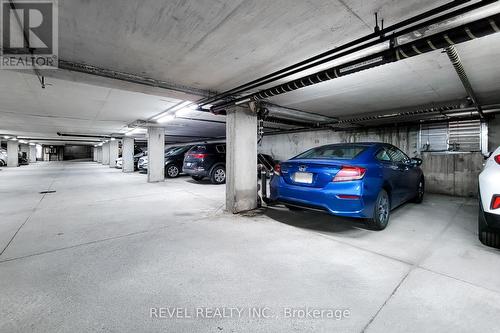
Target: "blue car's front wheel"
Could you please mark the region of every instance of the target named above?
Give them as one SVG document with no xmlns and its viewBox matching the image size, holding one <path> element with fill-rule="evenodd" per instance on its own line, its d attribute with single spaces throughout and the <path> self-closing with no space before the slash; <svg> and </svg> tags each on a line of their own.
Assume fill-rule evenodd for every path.
<svg viewBox="0 0 500 333">
<path fill-rule="evenodd" d="M 390 215 L 390 202 L 389 197 L 386 191 L 382 189 L 379 193 L 375 203 L 374 208 L 373 217 L 366 222 L 372 228 L 376 230 L 381 230 L 385 229 L 388 223 Z"/>
</svg>

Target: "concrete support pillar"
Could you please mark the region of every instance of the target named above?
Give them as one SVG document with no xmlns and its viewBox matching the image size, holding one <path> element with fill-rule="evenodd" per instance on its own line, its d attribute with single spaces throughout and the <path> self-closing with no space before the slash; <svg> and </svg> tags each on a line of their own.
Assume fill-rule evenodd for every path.
<svg viewBox="0 0 500 333">
<path fill-rule="evenodd" d="M 98 161 L 97 153 L 98 149 L 99 148 L 95 147 L 93 149 L 93 161 L 96 162 Z"/>
<path fill-rule="evenodd" d="M 102 146 L 101 146 L 97 148 L 97 162 L 102 164 Z"/>
<path fill-rule="evenodd" d="M 257 186 L 258 182 L 257 173 L 257 116 L 247 107 L 238 106 L 231 109 L 227 110 L 226 127 L 226 138 L 227 142 L 226 153 L 226 210 L 233 213 L 243 212 L 257 208 Z"/>
<path fill-rule="evenodd" d="M 18 162 L 19 145 L 17 141 L 8 141 L 7 144 L 7 166 L 10 167 L 18 167 L 19 161 Z"/>
<path fill-rule="evenodd" d="M 30 145 L 29 148 L 29 163 L 36 163 L 37 161 L 37 156 L 36 146 L 32 145 Z"/>
<path fill-rule="evenodd" d="M 135 172 L 134 171 L 134 139 L 132 138 L 123 138 L 122 145 L 122 157 L 123 161 L 122 168 L 122 172 L 127 173 Z"/>
<path fill-rule="evenodd" d="M 109 142 L 105 143 L 104 143 L 102 147 L 102 164 L 105 165 L 109 165 L 110 163 L 109 156 L 110 158 L 110 149 Z"/>
<path fill-rule="evenodd" d="M 114 140 L 109 142 L 109 162 L 110 168 L 115 168 L 116 166 L 116 159 L 118 159 L 119 155 L 119 142 L 118 140 Z"/>
<path fill-rule="evenodd" d="M 148 182 L 163 182 L 165 177 L 164 171 L 165 163 L 164 157 L 165 145 L 165 132 L 164 128 L 150 127 L 148 129 Z"/>
</svg>

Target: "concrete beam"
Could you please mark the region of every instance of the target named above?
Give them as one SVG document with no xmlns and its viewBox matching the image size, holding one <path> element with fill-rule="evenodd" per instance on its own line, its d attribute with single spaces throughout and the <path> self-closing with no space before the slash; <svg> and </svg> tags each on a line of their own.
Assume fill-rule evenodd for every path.
<svg viewBox="0 0 500 333">
<path fill-rule="evenodd" d="M 164 159 L 165 143 L 165 132 L 164 128 L 152 127 L 148 127 L 148 182 L 163 182 L 165 177 L 164 171 L 165 163 Z"/>
<path fill-rule="evenodd" d="M 257 186 L 258 182 L 257 175 L 257 116 L 248 107 L 236 106 L 227 110 L 226 127 L 226 138 L 227 142 L 226 153 L 226 210 L 233 213 L 243 212 L 257 208 Z"/>
<path fill-rule="evenodd" d="M 109 142 L 109 164 L 110 168 L 115 168 L 116 166 L 116 159 L 118 159 L 119 155 L 119 142 L 118 140 L 114 140 Z"/>
<path fill-rule="evenodd" d="M 108 143 L 104 143 L 102 147 L 102 164 L 105 165 L 109 165 L 110 163 L 110 159 L 109 161 L 110 155 L 110 150 L 109 141 Z"/>
<path fill-rule="evenodd" d="M 18 162 L 19 145 L 17 141 L 10 141 L 10 139 L 7 143 L 7 166 L 10 167 L 18 167 L 19 161 Z"/>
<path fill-rule="evenodd" d="M 127 173 L 135 172 L 134 171 L 134 139 L 132 138 L 123 138 L 122 143 L 122 157 L 123 161 L 122 168 L 122 172 Z"/>
</svg>

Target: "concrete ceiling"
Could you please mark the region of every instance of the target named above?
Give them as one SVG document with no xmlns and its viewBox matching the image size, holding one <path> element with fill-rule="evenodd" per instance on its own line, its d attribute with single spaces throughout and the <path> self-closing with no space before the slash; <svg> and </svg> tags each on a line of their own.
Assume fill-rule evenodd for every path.
<svg viewBox="0 0 500 333">
<path fill-rule="evenodd" d="M 448 1 L 344 0 L 283 0 L 269 1 L 259 0 L 209 1 L 191 0 L 109 0 L 105 1 L 59 0 L 59 57 L 67 61 L 92 65 L 107 69 L 145 76 L 179 85 L 214 91 L 223 91 L 372 32 L 374 23 L 373 13 L 378 12 L 388 25 L 435 7 Z M 125 133 L 127 124 L 139 119 L 148 119 L 182 101 L 196 101 L 198 96 L 60 70 L 47 73 L 48 89 L 41 89 L 37 78 L 29 71 L 20 72 L 0 71 L 0 133 L 50 137 L 57 137 L 57 132 L 92 134 Z M 436 52 L 384 66 L 274 98 L 273 103 L 332 116 L 361 113 L 463 98 L 466 94 L 445 55 Z M 500 40 L 496 35 L 457 46 L 470 78 L 483 102 L 500 102 L 496 92 L 500 90 L 499 65 L 494 61 L 500 54 Z M 215 137 L 224 135 L 224 123 L 177 119 L 165 126 L 167 134 L 184 136 Z M 188 117 L 220 121 L 225 118 L 193 111 Z"/>
<path fill-rule="evenodd" d="M 416 106 L 464 99 L 467 95 L 447 55 L 441 51 L 436 51 L 411 58 L 398 62 L 382 66 L 271 98 L 270 101 L 276 104 L 330 116 L 342 116 Z M 497 60 L 500 56 L 500 34 L 496 34 L 470 41 L 456 46 L 470 81 L 479 99 L 482 104 L 492 104 L 500 102 L 500 64 Z"/>
<path fill-rule="evenodd" d="M 60 2 L 60 57 L 67 60 L 86 63 L 110 69 L 148 76 L 193 87 L 218 91 L 227 89 L 324 51 L 373 31 L 375 11 L 379 13 L 388 25 L 447 2 L 430 0 L 376 0 L 372 1 L 356 0 L 316 0 L 312 1 L 296 0 L 189 0 L 117 0 L 95 1 L 74 0 Z"/>
</svg>

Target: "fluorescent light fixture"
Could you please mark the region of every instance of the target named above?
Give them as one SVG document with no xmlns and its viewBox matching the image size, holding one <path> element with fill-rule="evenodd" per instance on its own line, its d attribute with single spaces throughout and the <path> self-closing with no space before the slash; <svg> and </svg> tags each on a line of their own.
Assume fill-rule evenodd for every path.
<svg viewBox="0 0 500 333">
<path fill-rule="evenodd" d="M 138 128 L 134 128 L 125 133 L 126 136 L 130 136 L 138 134 L 144 134 L 146 131 L 146 129 L 137 127 Z"/>
<path fill-rule="evenodd" d="M 186 107 L 194 103 L 190 101 L 185 101 L 181 103 L 174 107 L 169 110 L 170 111 L 176 111 Z"/>
<path fill-rule="evenodd" d="M 19 143 L 21 144 L 25 144 L 28 142 L 24 140 L 19 140 Z"/>
<path fill-rule="evenodd" d="M 36 146 L 36 144 L 34 143 L 29 143 L 30 146 Z"/>
<path fill-rule="evenodd" d="M 184 116 L 192 112 L 193 110 L 190 108 L 185 108 L 178 110 L 175 112 L 175 116 Z"/>
<path fill-rule="evenodd" d="M 189 106 L 194 103 L 190 101 L 184 101 L 168 109 L 156 116 L 151 119 L 156 120 L 158 120 L 162 118 L 166 115 L 170 114 L 176 111 L 184 108 Z"/>
<path fill-rule="evenodd" d="M 111 138 L 110 141 L 115 141 L 116 139 L 115 138 Z"/>
<path fill-rule="evenodd" d="M 102 147 L 103 145 L 103 143 L 100 143 L 98 146 Z"/>
<path fill-rule="evenodd" d="M 15 138 L 10 139 L 13 141 L 18 141 L 18 139 L 14 137 Z"/>
<path fill-rule="evenodd" d="M 2 138 L 6 139 L 10 139 L 10 136 L 5 136 Z"/>
<path fill-rule="evenodd" d="M 169 114 L 168 114 L 158 119 L 157 120 L 158 123 L 166 123 L 171 121 L 175 119 L 175 115 Z"/>
</svg>

